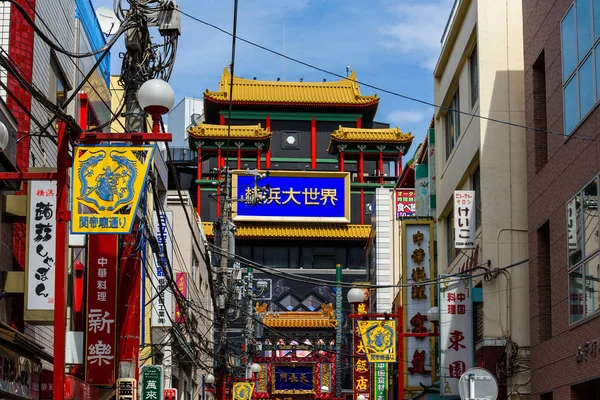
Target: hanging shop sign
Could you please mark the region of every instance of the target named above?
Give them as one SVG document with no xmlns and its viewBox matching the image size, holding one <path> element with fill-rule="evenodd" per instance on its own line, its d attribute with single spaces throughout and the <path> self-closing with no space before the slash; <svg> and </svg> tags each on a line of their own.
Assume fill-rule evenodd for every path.
<svg viewBox="0 0 600 400">
<path fill-rule="evenodd" d="M 233 400 L 251 400 L 253 392 L 254 384 L 250 382 L 235 382 L 233 386 Z"/>
<path fill-rule="evenodd" d="M 5 398 L 4 394 L 9 394 L 11 398 L 34 400 L 40 399 L 40 383 L 42 370 L 41 369 L 41 364 L 35 360 L 17 353 L 3 346 L 0 346 L 0 398 Z"/>
<path fill-rule="evenodd" d="M 159 254 L 154 256 L 154 268 L 150 274 L 150 279 L 152 283 L 152 300 L 151 327 L 172 327 L 173 305 L 173 293 L 167 282 L 167 274 L 172 274 L 172 269 L 171 272 L 165 270 L 170 265 L 172 268 L 173 258 L 173 246 L 172 242 L 169 238 L 172 231 L 173 212 L 168 210 L 164 214 L 160 214 L 160 220 L 154 213 L 153 220 L 154 230 L 158 244 Z"/>
<path fill-rule="evenodd" d="M 455 248 L 458 249 L 474 249 L 476 246 L 476 223 L 475 218 L 476 214 L 475 191 L 467 190 L 456 190 L 454 193 L 454 210 L 453 208 L 454 222 Z"/>
<path fill-rule="evenodd" d="M 395 194 L 396 196 L 396 219 L 402 219 L 408 217 L 414 217 L 416 214 L 415 190 L 396 190 Z"/>
<path fill-rule="evenodd" d="M 178 398 L 178 390 L 173 388 L 168 388 L 170 389 L 164 389 L 164 400 L 177 400 Z"/>
<path fill-rule="evenodd" d="M 131 232 L 139 201 L 145 185 L 146 178 L 155 146 L 75 146 L 74 153 L 72 206 L 72 218 L 71 229 L 72 233 L 102 234 L 126 234 Z"/>
<path fill-rule="evenodd" d="M 353 386 L 354 400 L 358 398 L 359 395 L 363 395 L 367 400 L 371 398 L 371 369 L 367 358 L 365 346 L 362 341 L 358 322 L 355 318 L 353 321 L 353 356 L 354 360 L 353 373 Z M 356 313 L 364 315 L 368 314 L 370 301 L 369 299 L 370 295 L 368 289 L 362 289 L 365 294 L 365 300 L 361 303 L 354 305 Z"/>
<path fill-rule="evenodd" d="M 429 220 L 402 221 L 402 283 L 409 285 L 403 292 L 403 303 L 404 329 L 412 333 L 428 333 L 427 313 L 434 303 L 434 286 L 421 283 L 431 279 L 433 275 L 433 221 Z M 433 339 L 428 337 L 404 337 L 404 360 L 408 366 L 405 377 L 405 389 L 410 390 L 420 390 L 424 386 L 432 386 L 432 371 L 435 371 L 434 364 L 434 356 L 432 355 Z"/>
<path fill-rule="evenodd" d="M 232 189 L 234 201 L 232 205 L 234 220 L 239 221 L 276 221 L 299 222 L 333 222 L 350 223 L 350 174 L 346 172 L 301 172 L 269 171 L 267 176 L 259 178 L 252 175 L 246 175 L 246 171 L 234 171 Z"/>
<path fill-rule="evenodd" d="M 315 374 L 315 364 L 295 364 L 283 365 L 279 364 L 273 366 L 272 393 L 277 394 L 311 394 L 315 392 L 315 384 L 314 380 Z"/>
<path fill-rule="evenodd" d="M 474 361 L 473 318 L 473 308 L 471 279 L 467 278 L 442 276 L 439 287 L 440 317 L 440 369 L 441 373 L 440 396 L 445 397 L 457 397 L 459 393 L 459 379 L 464 372 L 473 367 Z"/>
<path fill-rule="evenodd" d="M 55 268 L 56 246 L 56 210 L 57 202 L 56 198 L 57 188 L 56 181 L 31 181 L 29 185 L 29 199 L 27 219 L 27 270 L 26 317 L 27 321 L 36 320 L 41 320 L 45 318 L 37 318 L 29 313 L 33 312 L 39 315 L 39 311 L 50 311 L 54 310 L 55 292 Z"/>
<path fill-rule="evenodd" d="M 358 321 L 362 342 L 367 356 L 368 362 L 372 363 L 376 362 L 385 363 L 396 362 L 396 350 L 397 346 L 396 325 L 396 320 L 372 320 L 370 321 Z"/>
<path fill-rule="evenodd" d="M 140 385 L 141 383 L 140 396 L 140 400 L 163 400 L 163 367 L 158 365 L 142 366 Z"/>
<path fill-rule="evenodd" d="M 388 382 L 388 372 L 387 363 L 375 363 L 375 400 L 387 400 Z"/>
<path fill-rule="evenodd" d="M 118 240 L 117 235 L 90 235 L 88 242 L 87 279 L 86 345 L 85 369 L 87 382 L 96 386 L 113 386 L 115 382 L 116 358 L 116 326 L 117 314 Z"/>
<path fill-rule="evenodd" d="M 179 291 L 185 300 L 187 298 L 187 284 L 188 286 L 187 277 L 187 273 L 183 272 L 176 272 L 176 284 Z M 179 306 L 179 302 L 176 302 L 175 307 L 175 321 L 179 323 L 180 322 L 185 322 L 185 316 Z"/>
</svg>

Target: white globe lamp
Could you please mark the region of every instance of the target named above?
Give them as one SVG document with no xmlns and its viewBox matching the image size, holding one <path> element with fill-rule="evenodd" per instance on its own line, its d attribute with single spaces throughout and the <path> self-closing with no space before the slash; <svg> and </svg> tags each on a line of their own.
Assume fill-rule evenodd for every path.
<svg viewBox="0 0 600 400">
<path fill-rule="evenodd" d="M 210 374 L 208 374 L 205 378 L 205 383 L 208 384 L 214 384 L 215 380 L 215 379 L 214 375 Z"/>
<path fill-rule="evenodd" d="M 324 386 L 321 387 L 321 392 L 329 392 L 329 387 L 324 385 Z"/>
<path fill-rule="evenodd" d="M 9 133 L 7 128 L 4 123 L 0 122 L 0 152 L 4 151 L 7 147 L 9 142 Z"/>
<path fill-rule="evenodd" d="M 363 290 L 358 288 L 353 288 L 351 289 L 350 289 L 347 295 L 347 298 L 349 302 L 355 304 L 364 302 L 366 298 L 365 294 Z"/>
<path fill-rule="evenodd" d="M 357 396 L 357 400 L 366 400 L 366 397 L 365 396 L 361 394 L 362 395 Z"/>
<path fill-rule="evenodd" d="M 137 97 L 139 105 L 146 113 L 150 114 L 153 120 L 153 133 L 159 133 L 159 125 L 161 116 L 167 113 L 174 106 L 175 95 L 173 90 L 169 84 L 165 81 L 160 79 L 152 79 L 143 83 L 138 92 Z"/>
<path fill-rule="evenodd" d="M 250 368 L 251 372 L 253 373 L 257 373 L 261 372 L 262 369 L 260 365 L 256 363 L 253 363 Z"/>
<path fill-rule="evenodd" d="M 432 307 L 428 310 L 427 315 L 428 321 L 435 323 L 439 322 L 439 309 L 437 306 L 433 306 L 435 307 Z"/>
</svg>

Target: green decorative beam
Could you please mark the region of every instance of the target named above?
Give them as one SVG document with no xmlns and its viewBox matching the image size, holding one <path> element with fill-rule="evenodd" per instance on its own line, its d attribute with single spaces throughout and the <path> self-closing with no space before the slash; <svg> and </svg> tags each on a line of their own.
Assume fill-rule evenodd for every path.
<svg viewBox="0 0 600 400">
<path fill-rule="evenodd" d="M 232 111 L 231 115 L 231 119 L 245 119 L 266 120 L 267 115 L 272 120 L 283 120 L 306 121 L 311 121 L 313 117 L 318 121 L 323 121 L 356 122 L 357 118 L 362 118 L 362 114 L 325 113 L 292 112 L 272 111 Z M 228 118 L 229 114 L 229 110 L 221 110 L 220 114 Z"/>
<path fill-rule="evenodd" d="M 359 188 L 368 189 L 373 189 L 373 190 L 377 188 L 392 188 L 394 187 L 394 183 L 383 183 L 385 184 L 377 183 L 368 183 L 352 182 L 351 184 L 351 188 L 354 189 L 361 189 Z"/>
<path fill-rule="evenodd" d="M 208 179 L 202 179 L 198 180 L 199 179 L 195 180 L 196 184 L 200 186 L 216 186 L 221 184 L 221 182 L 220 180 Z"/>
</svg>

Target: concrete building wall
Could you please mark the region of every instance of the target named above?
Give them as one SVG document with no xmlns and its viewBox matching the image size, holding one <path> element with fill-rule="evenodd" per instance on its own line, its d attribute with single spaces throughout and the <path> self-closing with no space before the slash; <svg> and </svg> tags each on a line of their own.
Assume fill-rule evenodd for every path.
<svg viewBox="0 0 600 400">
<path fill-rule="evenodd" d="M 173 140 L 170 147 L 183 147 L 188 148 L 187 137 L 187 128 L 192 124 L 191 117 L 194 113 L 203 116 L 204 112 L 203 104 L 203 100 L 198 98 L 185 97 L 176 105 L 173 108 L 168 114 L 169 131 L 173 134 Z M 204 119 L 202 116 L 201 118 L 202 122 Z"/>
<path fill-rule="evenodd" d="M 440 273 L 458 273 L 475 254 L 479 255 L 476 265 L 490 262 L 490 268 L 501 268 L 527 259 L 527 212 L 525 147 L 526 133 L 524 129 L 488 120 L 494 119 L 524 126 L 524 96 L 523 58 L 520 53 L 523 48 L 521 1 L 507 0 L 466 0 L 458 2 L 456 15 L 450 23 L 448 34 L 434 73 L 434 98 L 436 103 L 448 107 L 457 89 L 459 94 L 460 134 L 452 151 L 447 155 L 446 125 L 447 111 L 439 108 L 435 115 L 437 186 L 437 218 L 440 224 L 437 230 L 438 269 Z M 529 277 L 527 264 L 523 263 L 500 274 L 498 278 L 486 282 L 480 277 L 474 279 L 473 285 L 483 287 L 483 338 L 476 345 L 476 359 L 483 362 L 486 367 L 495 371 L 497 358 L 503 352 L 512 352 L 504 345 L 509 338 L 521 347 L 529 345 L 529 320 L 528 313 L 529 295 L 527 284 Z M 478 253 L 470 250 L 453 254 L 448 235 L 452 226 L 453 190 L 475 189 L 479 172 L 481 223 L 477 230 Z M 507 386 L 500 392 L 516 398 L 516 391 L 528 392 L 527 372 L 508 379 Z M 478 98 L 473 99 L 470 56 L 477 50 L 478 86 Z M 522 350 L 520 355 L 527 359 L 528 353 Z"/>
</svg>

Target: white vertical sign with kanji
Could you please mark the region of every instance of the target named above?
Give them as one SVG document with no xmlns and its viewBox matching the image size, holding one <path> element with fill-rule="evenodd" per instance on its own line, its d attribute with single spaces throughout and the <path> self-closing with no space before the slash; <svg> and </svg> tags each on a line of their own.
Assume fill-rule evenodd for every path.
<svg viewBox="0 0 600 400">
<path fill-rule="evenodd" d="M 151 327 L 172 327 L 173 314 L 173 293 L 167 280 L 167 276 L 173 277 L 174 271 L 164 271 L 169 266 L 173 266 L 172 222 L 173 218 L 173 211 L 167 211 L 160 216 L 160 222 L 155 214 L 153 218 L 153 225 L 159 249 L 159 257 L 154 256 L 154 268 L 150 273 L 150 277 L 152 284 L 152 300 Z"/>
<path fill-rule="evenodd" d="M 27 310 L 53 310 L 55 295 L 55 267 L 56 245 L 56 211 L 57 203 L 56 199 L 57 185 L 56 181 L 31 181 L 29 188 L 29 204 L 27 222 L 27 241 L 28 245 L 27 268 Z"/>
<path fill-rule="evenodd" d="M 456 190 L 454 193 L 454 223 L 455 245 L 455 249 L 472 249 L 476 248 L 476 212 L 475 191 L 467 190 Z"/>
<path fill-rule="evenodd" d="M 458 385 L 460 377 L 466 370 L 473 367 L 474 357 L 473 316 L 473 308 L 471 279 L 454 276 L 446 276 L 441 278 L 439 295 L 440 313 L 440 393 L 441 397 L 459 397 L 459 389 Z"/>
</svg>

